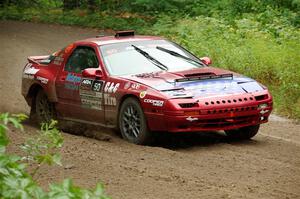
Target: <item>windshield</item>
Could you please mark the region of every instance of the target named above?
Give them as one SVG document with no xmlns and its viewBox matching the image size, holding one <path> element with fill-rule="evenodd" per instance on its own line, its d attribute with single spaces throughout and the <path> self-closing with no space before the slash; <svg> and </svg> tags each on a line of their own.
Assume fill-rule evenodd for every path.
<svg viewBox="0 0 300 199">
<path fill-rule="evenodd" d="M 164 66 L 169 71 L 176 71 L 185 70 L 202 67 L 201 62 L 194 56 L 179 46 L 171 42 L 164 40 L 148 40 L 144 41 L 134 41 L 121 43 L 111 44 L 100 46 L 100 50 L 104 60 L 107 69 L 110 75 L 114 76 L 133 75 L 137 74 L 155 72 L 162 71 Z M 156 47 L 161 47 L 168 50 L 176 52 L 182 56 L 175 56 L 174 53 L 170 53 L 161 50 Z M 193 62 L 187 60 L 182 58 L 183 56 L 195 61 Z M 161 63 L 160 67 L 157 63 Z M 153 61 L 155 58 L 155 62 Z"/>
</svg>

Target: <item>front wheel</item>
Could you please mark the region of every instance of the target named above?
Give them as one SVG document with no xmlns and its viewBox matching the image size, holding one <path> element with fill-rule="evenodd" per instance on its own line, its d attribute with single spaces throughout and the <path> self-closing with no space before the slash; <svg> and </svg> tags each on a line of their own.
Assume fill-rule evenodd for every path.
<svg viewBox="0 0 300 199">
<path fill-rule="evenodd" d="M 127 98 L 122 104 L 120 109 L 118 121 L 119 128 L 123 138 L 128 141 L 132 143 L 143 145 L 144 144 L 149 144 L 152 140 L 152 135 L 147 126 L 146 120 L 142 109 L 139 102 L 134 98 Z"/>
<path fill-rule="evenodd" d="M 255 126 L 250 126 L 244 127 L 237 129 L 229 130 L 225 130 L 226 135 L 230 138 L 237 139 L 250 139 L 256 135 L 258 133 L 260 125 L 253 125 Z"/>
</svg>

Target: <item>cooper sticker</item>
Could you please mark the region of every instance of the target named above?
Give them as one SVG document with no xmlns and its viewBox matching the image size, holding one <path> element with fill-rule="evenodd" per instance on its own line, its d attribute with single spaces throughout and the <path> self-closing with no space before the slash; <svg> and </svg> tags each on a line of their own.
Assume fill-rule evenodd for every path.
<svg viewBox="0 0 300 199">
<path fill-rule="evenodd" d="M 146 96 L 147 92 L 145 91 L 140 92 L 140 96 L 139 94 L 140 98 L 144 98 Z"/>
<path fill-rule="evenodd" d="M 88 108 L 93 109 L 102 110 L 102 93 L 97 92 L 89 90 L 80 90 L 80 93 L 81 103 L 84 108 Z"/>
<path fill-rule="evenodd" d="M 157 106 L 162 107 L 164 103 L 164 101 L 160 100 L 146 99 L 143 101 L 146 103 L 150 103 L 154 106 Z"/>
<path fill-rule="evenodd" d="M 96 98 L 98 99 L 94 99 L 90 98 L 91 99 L 86 98 L 82 98 L 81 101 L 83 107 L 88 108 L 100 110 L 102 110 L 102 99 Z"/>
<path fill-rule="evenodd" d="M 104 92 L 109 93 L 115 93 L 118 89 L 120 85 L 120 83 L 115 84 L 114 82 L 107 82 L 106 85 L 105 83 Z"/>
</svg>

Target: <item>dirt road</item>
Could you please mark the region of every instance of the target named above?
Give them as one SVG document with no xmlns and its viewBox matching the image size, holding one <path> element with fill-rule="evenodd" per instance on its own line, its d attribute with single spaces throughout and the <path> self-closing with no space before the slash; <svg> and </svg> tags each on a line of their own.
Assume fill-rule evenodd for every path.
<svg viewBox="0 0 300 199">
<path fill-rule="evenodd" d="M 93 187 L 99 179 L 105 184 L 106 192 L 114 198 L 126 199 L 159 198 L 267 198 L 300 198 L 300 125 L 292 121 L 272 115 L 271 121 L 262 127 L 259 134 L 252 141 L 238 142 L 230 142 L 219 132 L 202 133 L 189 135 L 165 135 L 160 137 L 160 141 L 154 146 L 138 146 L 125 142 L 108 130 L 97 131 L 92 133 L 99 139 L 64 134 L 65 142 L 62 152 L 64 167 L 43 167 L 37 181 L 45 187 L 50 182 L 58 182 L 67 177 L 73 178 L 76 183 L 85 187 Z M 96 30 L 78 28 L 53 25 L 6 21 L 0 21 L 0 112 L 8 111 L 13 112 L 30 112 L 20 93 L 21 73 L 27 56 L 48 54 L 67 45 L 70 41 L 97 35 Z M 26 133 L 9 132 L 12 142 L 9 148 L 10 152 L 20 152 L 18 145 L 27 137 L 35 133 L 36 128 L 26 124 Z M 102 134 L 109 136 L 109 140 L 103 138 Z"/>
</svg>

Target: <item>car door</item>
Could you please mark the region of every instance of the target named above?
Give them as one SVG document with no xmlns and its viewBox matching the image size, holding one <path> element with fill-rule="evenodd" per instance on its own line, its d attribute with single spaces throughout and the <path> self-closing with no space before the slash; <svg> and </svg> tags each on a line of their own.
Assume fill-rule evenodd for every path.
<svg viewBox="0 0 300 199">
<path fill-rule="evenodd" d="M 67 59 L 62 69 L 58 75 L 56 80 L 57 94 L 60 110 L 62 116 L 67 119 L 89 121 L 87 122 L 103 123 L 104 115 L 104 110 L 102 103 L 102 99 L 103 95 L 101 91 L 103 85 L 103 81 L 93 77 L 86 78 L 82 76 L 82 71 L 88 68 L 93 68 L 101 70 L 99 64 L 98 58 L 95 50 L 93 46 L 83 45 L 75 47 L 71 54 Z"/>
</svg>

